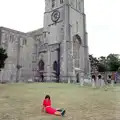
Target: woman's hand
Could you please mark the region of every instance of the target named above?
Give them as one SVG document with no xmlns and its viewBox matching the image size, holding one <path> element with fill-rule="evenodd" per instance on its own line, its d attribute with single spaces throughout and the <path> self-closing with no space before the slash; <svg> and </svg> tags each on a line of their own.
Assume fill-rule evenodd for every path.
<svg viewBox="0 0 120 120">
<path fill-rule="evenodd" d="M 41 112 L 44 112 L 44 107 L 45 106 L 41 105 Z"/>
</svg>

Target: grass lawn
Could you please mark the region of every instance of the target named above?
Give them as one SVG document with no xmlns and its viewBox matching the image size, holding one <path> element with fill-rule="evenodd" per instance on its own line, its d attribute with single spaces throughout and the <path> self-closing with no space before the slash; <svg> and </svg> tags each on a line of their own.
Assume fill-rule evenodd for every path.
<svg viewBox="0 0 120 120">
<path fill-rule="evenodd" d="M 111 87 L 110 86 L 106 92 L 104 88 L 98 89 L 94 89 L 90 87 L 80 87 L 79 85 L 71 84 L 66 84 L 46 83 L 35 83 L 31 84 L 6 84 L 4 85 L 0 84 L 0 120 L 120 120 L 120 86 L 116 86 L 113 88 Z M 52 99 L 52 103 L 53 107 L 61 108 L 65 108 L 67 112 L 65 117 L 57 117 L 52 115 L 44 114 L 46 113 L 41 113 L 40 108 L 41 102 L 46 94 L 50 94 Z"/>
</svg>

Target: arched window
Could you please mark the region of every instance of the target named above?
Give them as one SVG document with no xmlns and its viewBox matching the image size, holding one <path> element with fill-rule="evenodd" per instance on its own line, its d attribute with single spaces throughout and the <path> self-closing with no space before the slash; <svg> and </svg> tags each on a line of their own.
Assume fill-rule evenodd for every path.
<svg viewBox="0 0 120 120">
<path fill-rule="evenodd" d="M 78 5 L 79 10 L 81 13 L 81 2 L 79 2 Z"/>
<path fill-rule="evenodd" d="M 60 0 L 60 4 L 64 3 L 63 2 L 63 0 Z"/>
<path fill-rule="evenodd" d="M 73 56 L 75 60 L 75 67 L 79 68 L 80 66 L 80 49 L 81 43 L 81 39 L 79 35 L 75 35 L 73 38 Z"/>
<path fill-rule="evenodd" d="M 44 70 L 44 64 L 43 60 L 40 60 L 39 65 L 39 69 L 40 71 Z"/>
</svg>

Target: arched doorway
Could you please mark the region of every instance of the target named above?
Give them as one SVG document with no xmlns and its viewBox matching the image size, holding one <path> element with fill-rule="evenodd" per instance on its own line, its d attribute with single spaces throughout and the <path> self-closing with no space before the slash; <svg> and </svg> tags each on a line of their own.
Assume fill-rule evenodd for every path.
<svg viewBox="0 0 120 120">
<path fill-rule="evenodd" d="M 76 76 L 76 82 L 79 83 L 80 82 L 79 77 L 79 73 L 77 73 Z"/>
<path fill-rule="evenodd" d="M 43 60 L 40 60 L 38 64 L 39 68 L 40 78 L 41 82 L 44 82 L 44 67 L 45 65 Z"/>
<path fill-rule="evenodd" d="M 38 66 L 39 64 L 39 69 L 40 71 L 44 71 L 44 61 L 42 60 L 40 60 Z"/>
<path fill-rule="evenodd" d="M 54 61 L 53 64 L 53 68 L 56 80 L 56 82 L 59 82 L 59 65 L 57 61 Z"/>
<path fill-rule="evenodd" d="M 53 70 L 57 72 L 57 65 L 58 67 L 57 61 L 54 61 L 53 66 Z"/>
</svg>

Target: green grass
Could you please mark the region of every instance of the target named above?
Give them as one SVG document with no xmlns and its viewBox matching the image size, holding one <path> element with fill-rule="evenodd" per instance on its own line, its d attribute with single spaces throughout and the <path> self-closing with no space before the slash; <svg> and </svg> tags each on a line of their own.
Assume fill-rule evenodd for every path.
<svg viewBox="0 0 120 120">
<path fill-rule="evenodd" d="M 113 88 L 111 87 L 108 88 L 106 92 L 104 88 L 98 89 L 94 89 L 90 87 L 80 87 L 79 85 L 71 84 L 65 84 L 47 83 L 43 84 L 41 83 L 37 83 L 39 84 L 33 83 L 35 84 L 9 84 L 1 85 L 0 83 L 0 120 L 120 120 L 120 86 L 117 86 Z M 41 103 L 46 94 L 50 95 L 52 99 L 52 106 L 54 107 L 61 108 L 65 108 L 67 112 L 65 117 L 57 117 L 52 115 L 44 114 L 46 113 L 41 113 L 40 108 Z"/>
</svg>

